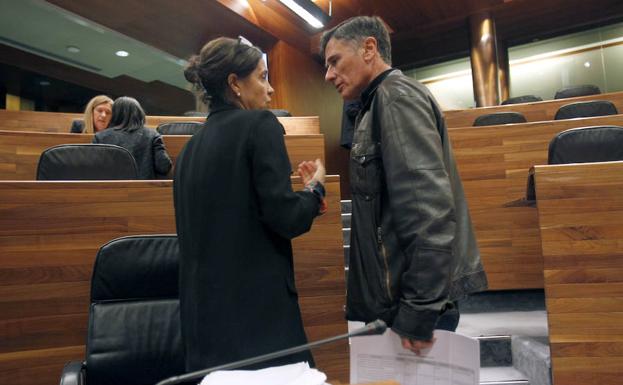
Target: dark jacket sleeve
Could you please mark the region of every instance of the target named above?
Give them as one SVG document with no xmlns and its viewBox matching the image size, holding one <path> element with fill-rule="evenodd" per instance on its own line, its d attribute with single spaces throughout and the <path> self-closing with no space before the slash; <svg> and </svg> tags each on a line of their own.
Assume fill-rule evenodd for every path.
<svg viewBox="0 0 623 385">
<path fill-rule="evenodd" d="M 96 133 L 93 137 L 92 142 L 93 144 L 97 144 L 101 143 L 99 135 Z"/>
<path fill-rule="evenodd" d="M 159 174 L 164 175 L 168 173 L 172 166 L 172 162 L 166 150 L 164 143 L 160 134 L 156 134 L 152 140 L 152 150 L 154 162 L 154 169 L 158 175 Z"/>
<path fill-rule="evenodd" d="M 381 131 L 382 154 L 390 209 L 398 240 L 406 259 L 400 282 L 401 296 L 399 309 L 392 326 L 397 333 L 404 336 L 421 339 L 430 339 L 439 315 L 447 302 L 451 280 L 452 248 L 455 232 L 454 204 L 450 182 L 444 165 L 442 145 L 435 116 L 427 96 L 423 91 L 408 89 L 393 99 L 384 101 L 385 105 L 378 107 Z"/>
<path fill-rule="evenodd" d="M 257 193 L 260 212 L 260 220 L 273 231 L 285 238 L 290 239 L 309 231 L 313 221 L 319 210 L 319 200 L 313 193 L 306 191 L 293 192 L 290 178 L 291 168 L 285 144 L 282 126 L 270 112 L 262 113 L 250 136 L 250 146 L 252 174 L 253 182 Z"/>
</svg>

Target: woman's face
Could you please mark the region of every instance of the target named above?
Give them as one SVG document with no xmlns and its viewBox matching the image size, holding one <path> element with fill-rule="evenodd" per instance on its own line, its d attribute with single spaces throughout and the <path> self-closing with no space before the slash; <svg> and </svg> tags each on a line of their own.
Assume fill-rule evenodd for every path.
<svg viewBox="0 0 623 385">
<path fill-rule="evenodd" d="M 105 102 L 94 107 L 93 112 L 93 116 L 95 133 L 106 129 L 108 126 L 111 119 L 112 111 L 112 104 Z"/>
<path fill-rule="evenodd" d="M 260 60 L 254 71 L 250 75 L 245 78 L 238 80 L 240 96 L 236 97 L 244 109 L 265 109 L 269 107 L 274 90 L 268 82 L 268 73 L 264 61 Z"/>
</svg>

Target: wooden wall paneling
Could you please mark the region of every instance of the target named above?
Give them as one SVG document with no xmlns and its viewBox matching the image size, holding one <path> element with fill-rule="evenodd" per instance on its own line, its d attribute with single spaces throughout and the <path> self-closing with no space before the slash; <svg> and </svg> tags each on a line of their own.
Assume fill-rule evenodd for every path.
<svg viewBox="0 0 623 385">
<path fill-rule="evenodd" d="M 444 111 L 445 120 L 448 127 L 464 127 L 471 126 L 477 117 L 485 114 L 510 111 L 523 113 L 528 122 L 544 121 L 553 120 L 556 112 L 561 106 L 575 102 L 595 100 L 608 100 L 614 103 L 619 112 L 623 112 L 623 92 L 613 92 L 596 95 L 592 95 L 565 99 L 549 100 L 538 102 L 527 103 L 499 106 L 484 107 L 460 110 L 452 110 Z"/>
<path fill-rule="evenodd" d="M 175 233 L 175 224 L 171 181 L 78 181 L 74 182 L 0 181 L 0 341 L 0 382 L 18 385 L 45 385 L 58 382 L 62 366 L 69 360 L 83 359 L 92 264 L 98 248 L 109 240 L 122 236 L 140 234 Z M 348 329 L 343 314 L 345 291 L 339 195 L 339 176 L 328 176 L 327 184 L 329 211 L 315 221 L 310 232 L 293 241 L 296 279 L 305 328 L 310 341 L 345 333 Z M 329 380 L 348 382 L 348 343 L 343 341 L 314 350 L 314 355 L 319 368 L 327 373 Z M 294 189 L 301 189 L 300 177 L 292 178 Z"/>
<path fill-rule="evenodd" d="M 535 166 L 534 171 L 544 267 L 544 277 L 554 384 L 560 385 L 584 383 L 599 384 L 620 384 L 623 377 L 623 194 L 623 162 L 605 162 L 567 165 Z"/>
<path fill-rule="evenodd" d="M 64 113 L 29 111 L 18 111 L 0 110 L 0 130 L 21 131 L 35 131 L 48 132 L 69 133 L 72 121 L 83 118 L 83 114 L 73 113 Z M 320 134 L 320 121 L 318 116 L 297 116 L 295 117 L 279 117 L 277 118 L 284 127 L 286 134 L 291 135 Z M 200 117 L 172 116 L 147 115 L 146 118 L 146 126 L 153 128 L 162 123 L 173 122 L 204 122 L 206 118 Z"/>
<path fill-rule="evenodd" d="M 72 134 L 29 132 L 0 131 L 0 180 L 35 180 L 39 156 L 45 149 L 59 144 L 80 143 L 91 143 L 93 134 Z M 325 159 L 324 150 L 324 135 L 285 135 L 285 141 L 293 170 L 296 170 L 298 164 L 304 160 Z M 186 135 L 164 135 L 163 139 L 168 152 L 174 162 L 186 143 L 191 137 Z"/>
<path fill-rule="evenodd" d="M 342 191 L 343 199 L 348 199 L 350 189 L 348 182 L 348 151 L 340 146 L 341 125 L 343 101 L 335 89 L 324 81 L 324 67 L 321 63 L 302 53 L 293 47 L 283 42 L 278 42 L 269 53 L 269 79 L 275 90 L 273 97 L 273 107 L 287 109 L 294 115 L 310 115 L 319 116 L 321 131 L 325 136 L 326 169 L 329 173 L 341 175 Z"/>
<path fill-rule="evenodd" d="M 557 133 L 573 127 L 601 124 L 623 124 L 623 115 L 615 116 L 482 127 L 450 128 L 449 133 L 457 165 L 464 187 L 482 258 L 490 283 L 490 288 L 495 290 L 506 289 L 539 288 L 543 287 L 541 243 L 536 209 L 521 199 L 525 197 L 528 170 L 535 164 L 546 164 L 549 141 Z"/>
</svg>

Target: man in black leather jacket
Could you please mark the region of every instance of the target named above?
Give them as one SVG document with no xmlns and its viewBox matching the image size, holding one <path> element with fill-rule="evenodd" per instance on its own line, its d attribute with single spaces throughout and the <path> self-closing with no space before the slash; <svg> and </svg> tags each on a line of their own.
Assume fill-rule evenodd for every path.
<svg viewBox="0 0 623 385">
<path fill-rule="evenodd" d="M 326 73 L 325 80 L 333 84 L 344 100 L 360 99 L 363 107 L 357 118 L 350 160 L 352 214 L 347 306 L 347 319 L 368 322 L 381 317 L 402 339 L 402 346 L 417 353 L 433 344 L 433 331 L 436 327 L 454 330 L 459 322 L 456 300 L 470 293 L 487 289 L 487 280 L 482 265 L 460 179 L 457 171 L 441 109 L 427 89 L 416 81 L 391 68 L 391 48 L 388 31 L 379 17 L 354 17 L 324 33 L 321 40 L 321 54 L 325 59 Z"/>
</svg>

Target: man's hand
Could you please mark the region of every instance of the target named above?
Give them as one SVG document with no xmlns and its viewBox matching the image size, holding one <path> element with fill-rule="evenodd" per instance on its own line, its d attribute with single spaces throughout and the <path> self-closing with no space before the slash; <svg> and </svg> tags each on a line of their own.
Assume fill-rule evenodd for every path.
<svg viewBox="0 0 623 385">
<path fill-rule="evenodd" d="M 418 356 L 426 353 L 423 351 L 432 348 L 432 347 L 436 339 L 433 336 L 432 340 L 427 341 L 411 339 L 412 338 L 401 337 L 402 345 L 404 349 L 409 350 L 413 352 Z"/>
</svg>

